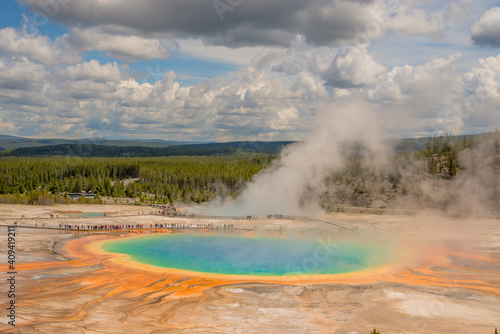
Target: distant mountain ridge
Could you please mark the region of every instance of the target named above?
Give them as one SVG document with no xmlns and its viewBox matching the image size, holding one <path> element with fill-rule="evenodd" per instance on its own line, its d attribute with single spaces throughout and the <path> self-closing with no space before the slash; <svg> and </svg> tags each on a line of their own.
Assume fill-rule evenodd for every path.
<svg viewBox="0 0 500 334">
<path fill-rule="evenodd" d="M 8 135 L 0 135 L 0 140 L 3 139 L 22 139 L 24 138 Z"/>
<path fill-rule="evenodd" d="M 11 149 L 0 153 L 3 156 L 69 156 L 92 157 L 146 157 L 169 156 L 199 156 L 222 155 L 230 155 L 240 153 L 260 153 L 275 154 L 280 152 L 284 146 L 294 143 L 290 141 L 281 141 L 279 142 L 241 142 L 217 143 L 171 146 L 165 147 L 125 146 L 116 146 L 85 144 L 65 144 L 29 147 Z"/>
<path fill-rule="evenodd" d="M 42 155 L 82 155 L 76 152 L 88 152 L 83 156 L 107 156 L 111 157 L 124 156 L 142 156 L 183 155 L 190 155 L 233 154 L 237 151 L 276 153 L 280 152 L 282 147 L 294 142 L 292 141 L 278 141 L 274 142 L 254 141 L 241 141 L 222 143 L 213 142 L 169 141 L 158 139 L 142 139 L 130 140 L 104 139 L 100 140 L 92 139 L 33 139 L 4 135 L 0 135 L 0 144 L 2 155 L 19 156 Z M 421 151 L 430 138 L 419 138 L 391 139 L 384 140 L 397 154 Z M 449 137 L 453 143 L 463 140 L 464 135 Z M 468 140 L 481 135 L 465 135 Z M 89 152 L 90 147 L 93 153 Z"/>
<path fill-rule="evenodd" d="M 200 144 L 200 142 L 186 141 L 170 141 L 159 139 L 143 139 L 131 140 L 109 139 L 59 139 L 55 138 L 51 139 L 40 139 L 26 138 L 4 135 L 0 135 L 0 146 L 7 150 L 11 149 L 51 145 L 72 144 L 82 144 L 89 145 L 87 144 L 113 146 L 133 146 L 156 147 L 163 147 L 185 145 Z"/>
</svg>

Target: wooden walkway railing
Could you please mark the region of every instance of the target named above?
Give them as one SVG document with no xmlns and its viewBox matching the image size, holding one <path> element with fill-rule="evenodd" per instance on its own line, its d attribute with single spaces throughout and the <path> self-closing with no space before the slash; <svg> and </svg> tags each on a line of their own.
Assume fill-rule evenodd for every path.
<svg viewBox="0 0 500 334">
<path fill-rule="evenodd" d="M 173 214 L 163 214 L 153 213 L 151 214 L 111 215 L 105 216 L 75 217 L 68 216 L 58 217 L 38 217 L 0 218 L 0 220 L 15 221 L 15 224 L 0 224 L 0 227 L 15 226 L 19 228 L 26 228 L 56 230 L 88 232 L 114 231 L 143 230 L 170 229 L 221 229 L 240 228 L 245 226 L 220 223 L 218 224 L 185 224 L 171 223 L 155 224 L 156 226 L 150 223 L 141 225 L 151 225 L 147 226 L 134 228 L 115 228 L 111 226 L 136 226 L 139 224 L 97 224 L 99 225 L 78 223 L 72 224 L 62 224 L 60 225 L 83 226 L 83 228 L 79 228 L 52 226 L 46 226 L 42 222 L 42 226 L 34 225 L 18 224 L 18 221 L 38 221 L 38 220 L 55 222 L 59 221 L 64 222 L 68 220 L 83 220 L 119 218 L 123 218 L 143 216 L 158 216 L 170 218 L 180 218 L 192 220 L 196 219 L 205 220 L 215 220 L 236 221 L 240 220 L 251 221 L 266 221 L 279 219 L 288 220 L 300 220 L 305 221 L 318 222 L 334 226 L 346 231 L 353 231 L 353 229 L 340 225 L 336 223 L 305 216 L 279 215 L 272 215 L 264 217 L 250 216 L 228 216 L 206 215 L 177 213 Z M 95 225 L 100 227 L 96 229 L 93 229 Z M 103 226 L 109 226 L 109 228 L 103 228 Z M 251 229 L 255 228 L 250 226 Z"/>
</svg>

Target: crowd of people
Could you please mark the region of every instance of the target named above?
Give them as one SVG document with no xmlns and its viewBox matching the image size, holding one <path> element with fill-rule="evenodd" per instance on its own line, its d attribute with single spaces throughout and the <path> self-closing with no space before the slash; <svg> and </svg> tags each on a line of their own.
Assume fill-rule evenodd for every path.
<svg viewBox="0 0 500 334">
<path fill-rule="evenodd" d="M 59 224 L 59 229 L 78 230 L 90 231 L 94 230 L 113 230 L 136 229 L 142 229 L 144 225 L 144 224 L 129 225 L 115 224 L 91 224 L 93 225 L 87 224 Z"/>
<path fill-rule="evenodd" d="M 154 224 L 145 224 L 123 224 L 59 224 L 59 229 L 68 230 L 91 231 L 114 230 L 131 230 L 154 229 L 178 229 L 201 228 L 211 229 L 218 228 L 225 229 L 234 228 L 234 224 L 222 224 L 218 225 L 214 224 L 196 224 L 174 223 L 166 224 L 168 223 L 158 223 Z"/>
</svg>

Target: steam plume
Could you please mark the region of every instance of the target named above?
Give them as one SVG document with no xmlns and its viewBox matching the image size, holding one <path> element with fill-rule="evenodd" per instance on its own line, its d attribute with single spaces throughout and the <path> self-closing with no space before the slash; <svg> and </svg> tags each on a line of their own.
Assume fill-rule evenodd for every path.
<svg viewBox="0 0 500 334">
<path fill-rule="evenodd" d="M 319 201 L 321 195 L 326 191 L 325 184 L 325 178 L 333 172 L 340 170 L 344 165 L 345 155 L 342 148 L 345 143 L 352 141 L 358 141 L 366 155 L 381 161 L 386 157 L 386 152 L 380 140 L 379 123 L 377 116 L 377 109 L 365 102 L 350 102 L 346 101 L 339 103 L 326 103 L 318 104 L 316 108 L 316 114 L 313 120 L 310 134 L 306 141 L 297 143 L 285 148 L 279 157 L 270 168 L 255 176 L 237 199 L 225 204 L 212 203 L 207 210 L 211 213 L 231 215 L 259 215 L 274 214 L 307 215 L 321 212 Z"/>
</svg>

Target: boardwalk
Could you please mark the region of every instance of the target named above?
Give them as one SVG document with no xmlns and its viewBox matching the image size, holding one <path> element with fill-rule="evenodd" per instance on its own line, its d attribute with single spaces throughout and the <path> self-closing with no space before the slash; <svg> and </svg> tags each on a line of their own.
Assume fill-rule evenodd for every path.
<svg viewBox="0 0 500 334">
<path fill-rule="evenodd" d="M 264 221 L 281 220 L 289 220 L 318 222 L 337 227 L 340 230 L 353 232 L 353 229 L 332 222 L 304 216 L 276 215 L 270 215 L 265 217 L 249 216 L 227 216 L 203 215 L 180 213 L 164 213 L 152 211 L 148 214 L 117 215 L 101 216 L 77 217 L 66 216 L 58 217 L 30 217 L 8 218 L 0 218 L 0 220 L 7 221 L 14 221 L 14 224 L 5 223 L 0 224 L 0 228 L 14 225 L 19 228 L 41 229 L 85 232 L 136 231 L 156 230 L 160 229 L 185 230 L 214 229 L 212 230 L 242 229 L 247 230 L 256 229 L 259 225 L 237 225 L 225 223 L 174 223 L 170 222 L 160 223 L 149 223 L 133 224 L 111 223 L 107 224 L 102 222 L 98 224 L 92 223 L 92 220 L 109 220 L 117 218 L 128 218 L 150 216 L 156 216 L 168 218 L 180 218 L 189 220 L 244 221 L 255 221 L 255 223 Z M 52 224 L 59 221 L 64 222 L 55 226 Z M 278 230 L 285 229 L 281 225 Z M 78 222 L 72 223 L 73 220 L 78 220 Z M 85 224 L 80 221 L 85 219 Z M 25 224 L 29 222 L 33 224 Z"/>
</svg>

